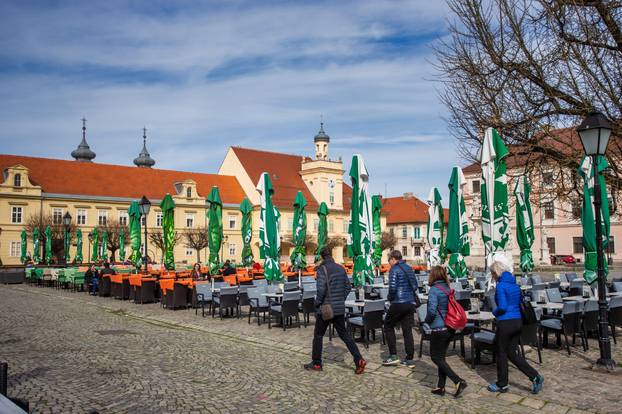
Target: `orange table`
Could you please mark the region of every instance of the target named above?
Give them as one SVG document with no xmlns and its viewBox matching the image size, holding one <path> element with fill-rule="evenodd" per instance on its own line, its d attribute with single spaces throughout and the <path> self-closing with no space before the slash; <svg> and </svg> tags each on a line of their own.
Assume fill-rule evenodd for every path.
<svg viewBox="0 0 622 414">
<path fill-rule="evenodd" d="M 129 282 L 131 286 L 142 286 L 142 282 L 145 281 L 145 282 L 152 281 L 156 281 L 156 279 L 155 278 L 147 277 L 143 277 L 143 275 L 138 274 L 136 275 L 131 275 L 129 278 Z"/>
<path fill-rule="evenodd" d="M 185 285 L 192 289 L 193 285 L 193 280 L 191 279 L 180 279 L 176 280 L 172 278 L 169 278 L 165 279 L 161 279 L 160 282 L 160 288 L 165 296 L 166 294 L 166 290 L 172 290 L 174 289 L 174 285 L 175 283 Z"/>
</svg>

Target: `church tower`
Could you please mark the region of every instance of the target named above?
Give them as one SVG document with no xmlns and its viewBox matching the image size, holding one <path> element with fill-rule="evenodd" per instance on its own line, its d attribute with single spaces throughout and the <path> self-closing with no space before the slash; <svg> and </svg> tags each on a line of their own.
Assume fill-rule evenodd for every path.
<svg viewBox="0 0 622 414">
<path fill-rule="evenodd" d="M 323 126 L 323 121 L 321 124 L 319 132 L 315 136 L 314 138 L 316 157 L 317 160 L 328 160 L 328 147 L 330 142 L 330 138 L 325 132 Z"/>
</svg>

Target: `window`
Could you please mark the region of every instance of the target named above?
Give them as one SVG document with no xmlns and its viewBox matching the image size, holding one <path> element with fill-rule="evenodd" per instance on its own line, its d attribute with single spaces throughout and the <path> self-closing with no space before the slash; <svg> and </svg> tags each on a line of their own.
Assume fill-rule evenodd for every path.
<svg viewBox="0 0 622 414">
<path fill-rule="evenodd" d="M 413 236 L 415 239 L 419 239 L 420 237 L 420 227 L 418 226 L 414 226 L 413 229 Z"/>
<path fill-rule="evenodd" d="M 22 207 L 14 206 L 13 206 L 11 210 L 11 223 L 22 223 L 23 210 Z"/>
<path fill-rule="evenodd" d="M 195 218 L 194 214 L 186 214 L 186 227 L 189 228 L 193 228 L 194 226 L 194 218 Z"/>
<path fill-rule="evenodd" d="M 547 219 L 554 219 L 555 217 L 554 204 L 553 200 L 548 202 L 543 202 L 544 218 Z"/>
<path fill-rule="evenodd" d="M 573 219 L 577 220 L 581 218 L 582 210 L 582 204 L 580 200 L 573 200 L 572 203 L 572 209 L 571 214 Z"/>
<path fill-rule="evenodd" d="M 415 246 L 414 249 L 414 256 L 421 256 L 421 248 L 419 246 Z"/>
<path fill-rule="evenodd" d="M 12 241 L 10 244 L 10 249 L 9 253 L 10 257 L 20 257 L 21 255 L 21 242 L 17 241 Z"/>
<path fill-rule="evenodd" d="M 144 227 L 146 223 L 146 217 L 141 215 L 140 221 L 141 225 L 142 226 Z"/>
<path fill-rule="evenodd" d="M 128 225 L 129 219 L 128 212 L 126 211 L 119 211 L 119 224 L 122 225 Z"/>
<path fill-rule="evenodd" d="M 19 173 L 14 175 L 14 186 L 16 187 L 20 187 L 21 185 L 21 173 L 20 175 Z"/>
<path fill-rule="evenodd" d="M 329 198 L 330 203 L 331 205 L 334 204 L 335 200 L 335 196 L 334 191 L 330 191 Z"/>
<path fill-rule="evenodd" d="M 555 254 L 556 252 L 556 239 L 553 237 L 547 237 L 546 240 L 548 248 L 550 254 Z"/>
<path fill-rule="evenodd" d="M 54 208 L 53 211 L 53 224 L 62 224 L 62 220 L 63 212 L 62 208 Z"/>
<path fill-rule="evenodd" d="M 293 231 L 294 220 L 292 216 L 289 220 L 288 218 L 288 229 L 289 231 Z"/>
<path fill-rule="evenodd" d="M 553 185 L 554 181 L 553 173 L 551 172 L 543 172 L 542 177 L 543 185 L 545 186 L 549 186 Z"/>
<path fill-rule="evenodd" d="M 480 181 L 478 180 L 473 180 L 472 183 L 472 191 L 475 195 L 476 194 L 480 193 Z"/>
<path fill-rule="evenodd" d="M 334 231 L 334 220 L 329 220 L 328 223 L 328 231 L 329 233 L 333 233 Z"/>
<path fill-rule="evenodd" d="M 402 253 L 403 257 L 406 257 L 407 255 L 407 246 L 402 246 Z"/>
<path fill-rule="evenodd" d="M 317 232 L 319 227 L 319 219 L 315 218 L 313 224 L 314 232 Z"/>
<path fill-rule="evenodd" d="M 77 209 L 76 216 L 76 221 L 77 225 L 86 225 L 87 219 L 87 213 L 86 209 Z"/>
<path fill-rule="evenodd" d="M 402 237 L 403 239 L 407 238 L 407 232 L 408 234 L 407 230 L 408 230 L 407 226 L 402 226 Z"/>
<path fill-rule="evenodd" d="M 229 249 L 228 247 L 229 255 L 230 256 L 235 256 L 236 254 L 236 244 L 232 243 L 229 243 Z"/>
<path fill-rule="evenodd" d="M 185 253 L 186 256 L 194 256 L 195 252 L 194 249 L 188 246 L 186 246 Z"/>
<path fill-rule="evenodd" d="M 229 216 L 228 217 L 229 229 L 236 229 L 237 223 L 237 216 L 231 215 Z"/>
<path fill-rule="evenodd" d="M 576 254 L 582 254 L 583 252 L 583 238 L 581 237 L 573 237 L 573 253 Z"/>
<path fill-rule="evenodd" d="M 615 254 L 615 245 L 614 236 L 610 236 L 608 245 L 607 246 L 605 249 L 606 253 L 613 254 Z"/>
<path fill-rule="evenodd" d="M 192 189 L 191 187 L 187 187 L 186 190 L 186 196 L 187 198 L 191 198 L 192 196 Z"/>
<path fill-rule="evenodd" d="M 105 226 L 107 223 L 108 215 L 108 211 L 106 210 L 99 210 L 98 213 L 98 224 L 101 226 Z"/>
<path fill-rule="evenodd" d="M 394 235 L 394 229 L 392 226 L 389 230 L 391 235 Z"/>
<path fill-rule="evenodd" d="M 344 219 L 343 222 L 343 233 L 348 233 L 349 221 L 346 219 Z"/>
<path fill-rule="evenodd" d="M 162 227 L 163 212 L 157 212 L 156 215 L 156 227 Z"/>
</svg>

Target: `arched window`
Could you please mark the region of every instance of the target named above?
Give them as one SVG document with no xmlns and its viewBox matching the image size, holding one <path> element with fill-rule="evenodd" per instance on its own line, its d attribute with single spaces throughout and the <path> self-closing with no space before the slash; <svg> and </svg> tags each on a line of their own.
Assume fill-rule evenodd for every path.
<svg viewBox="0 0 622 414">
<path fill-rule="evenodd" d="M 14 175 L 14 186 L 16 187 L 20 187 L 21 185 L 21 173 L 20 175 L 19 173 Z"/>
<path fill-rule="evenodd" d="M 191 198 L 192 196 L 192 189 L 191 187 L 187 187 L 186 191 L 187 197 L 187 198 Z"/>
</svg>

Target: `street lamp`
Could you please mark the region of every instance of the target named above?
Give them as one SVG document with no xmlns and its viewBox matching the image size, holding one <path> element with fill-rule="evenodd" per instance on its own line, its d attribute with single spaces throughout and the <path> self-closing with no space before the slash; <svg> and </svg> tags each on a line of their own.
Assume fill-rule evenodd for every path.
<svg viewBox="0 0 622 414">
<path fill-rule="evenodd" d="M 88 261 L 90 264 L 91 260 L 91 244 L 93 240 L 93 236 L 92 232 L 89 232 L 88 237 L 89 244 L 88 247 Z"/>
<path fill-rule="evenodd" d="M 148 243 L 147 232 L 147 216 L 151 207 L 151 203 L 144 194 L 141 199 L 138 204 L 139 204 L 139 210 L 145 221 L 144 226 L 144 266 L 145 273 L 148 273 L 147 254 L 147 247 Z"/>
<path fill-rule="evenodd" d="M 224 263 L 224 248 L 225 244 L 228 240 L 228 235 L 224 235 L 223 238 L 223 242 L 221 248 L 221 263 Z"/>
<path fill-rule="evenodd" d="M 64 228 L 65 232 L 63 240 L 64 254 L 64 259 L 65 265 L 67 264 L 67 260 L 70 247 L 70 241 L 69 230 L 71 223 L 72 218 L 68 211 L 64 214 L 63 219 Z"/>
<path fill-rule="evenodd" d="M 612 129 L 610 123 L 602 113 L 592 111 L 583 121 L 577 129 L 586 155 L 591 157 L 593 171 L 594 189 L 594 196 L 593 200 L 596 232 L 598 297 L 599 311 L 599 343 L 600 357 L 596 363 L 596 367 L 613 371 L 616 365 L 611 356 L 611 346 L 609 337 L 608 316 L 605 282 L 604 259 L 602 240 L 601 215 L 601 192 L 597 162 L 597 157 L 605 154 Z"/>
</svg>

